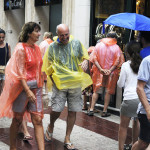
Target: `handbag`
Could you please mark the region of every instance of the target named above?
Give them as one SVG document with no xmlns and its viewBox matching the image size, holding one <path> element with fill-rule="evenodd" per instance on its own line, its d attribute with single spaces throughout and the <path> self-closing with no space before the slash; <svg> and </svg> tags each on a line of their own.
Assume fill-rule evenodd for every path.
<svg viewBox="0 0 150 150">
<path fill-rule="evenodd" d="M 5 65 L 0 65 L 0 74 L 5 74 L 6 61 L 7 53 L 7 49 L 5 44 Z"/>
</svg>

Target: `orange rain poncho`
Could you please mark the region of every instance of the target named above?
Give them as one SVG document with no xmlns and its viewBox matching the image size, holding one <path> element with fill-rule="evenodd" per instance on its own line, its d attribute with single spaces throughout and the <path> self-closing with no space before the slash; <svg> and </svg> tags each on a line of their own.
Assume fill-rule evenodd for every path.
<svg viewBox="0 0 150 150">
<path fill-rule="evenodd" d="M 39 44 L 41 45 L 39 45 L 42 57 L 43 58 L 46 51 L 48 47 L 53 41 L 49 38 L 47 39 L 46 39 Z"/>
<path fill-rule="evenodd" d="M 15 48 L 14 52 L 12 56 L 8 62 L 6 67 L 5 74 L 5 82 L 3 91 L 0 97 L 0 118 L 3 117 L 8 117 L 12 118 L 13 116 L 12 105 L 15 100 L 20 93 L 22 92 L 23 88 L 23 87 L 20 81 L 22 79 L 24 79 L 28 81 L 33 80 L 37 80 L 38 87 L 42 87 L 41 72 L 42 60 L 40 50 L 38 46 L 36 45 L 32 46 L 24 43 L 18 43 Z M 31 121 L 30 118 L 31 120 L 29 113 L 26 112 L 24 116 L 24 119 L 27 121 Z"/>
<path fill-rule="evenodd" d="M 119 63 L 120 53 L 121 51 L 119 47 L 116 43 L 117 43 L 117 40 L 113 38 L 103 38 L 96 46 L 94 51 L 93 52 L 90 56 L 90 61 L 94 63 L 96 61 L 98 62 L 100 66 L 104 69 L 109 69 L 113 66 L 117 66 Z M 99 87 L 105 87 L 109 89 L 109 88 L 112 89 L 108 92 L 111 94 L 114 94 L 116 85 L 118 78 L 118 69 L 116 68 L 107 79 L 107 84 L 105 84 L 105 80 L 104 82 L 106 76 L 100 73 L 100 72 L 96 66 L 94 64 L 92 68 L 93 73 L 92 77 L 93 83 L 93 91 L 95 92 L 101 88 Z"/>
<path fill-rule="evenodd" d="M 70 39 L 68 44 L 66 45 L 61 44 L 58 40 L 58 36 L 54 38 L 54 42 L 50 45 L 48 50 L 46 52 L 43 61 L 43 66 L 42 71 L 45 71 L 48 76 L 52 75 L 51 76 L 58 89 L 65 89 L 82 88 L 82 90 L 92 84 L 92 82 L 91 78 L 88 74 L 84 73 L 79 64 L 81 64 L 84 59 L 89 59 L 89 57 L 87 51 L 84 47 L 78 40 L 74 40 L 72 36 L 70 36 Z"/>
</svg>

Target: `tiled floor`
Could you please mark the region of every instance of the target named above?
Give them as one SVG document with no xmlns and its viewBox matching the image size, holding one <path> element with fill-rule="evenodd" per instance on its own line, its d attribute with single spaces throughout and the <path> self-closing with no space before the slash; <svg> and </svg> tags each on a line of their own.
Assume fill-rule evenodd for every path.
<svg viewBox="0 0 150 150">
<path fill-rule="evenodd" d="M 89 139 L 88 137 L 82 138 L 83 141 L 88 139 L 89 141 L 90 142 L 91 142 L 90 139 L 91 134 L 88 133 L 96 134 L 95 135 L 95 137 L 102 136 L 105 138 L 107 138 L 106 141 L 107 142 L 109 143 L 109 139 L 113 140 L 114 144 L 115 142 L 115 147 L 117 147 L 117 143 L 118 127 L 118 123 L 115 123 L 115 119 L 113 122 L 102 118 L 97 115 L 98 117 L 95 116 L 91 117 L 87 116 L 84 112 L 77 113 L 77 115 L 76 124 L 77 128 L 83 129 L 79 132 L 84 131 L 82 132 L 87 131 L 87 135 L 89 134 Z M 35 138 L 31 141 L 27 142 L 23 142 L 21 136 L 18 135 L 17 146 L 18 146 L 18 150 L 37 150 L 37 145 L 35 139 Z M 63 140 L 59 140 L 59 138 L 57 138 L 57 133 L 54 137 L 54 138 L 53 142 L 45 142 L 45 149 L 48 150 L 65 150 L 63 143 Z M 0 142 L 3 142 L 2 143 L 8 145 L 2 147 L 1 143 L 0 143 L 0 150 L 8 150 L 9 148 L 9 127 L 6 127 L 6 129 L 3 125 L 3 128 L 0 128 Z M 63 124 L 66 119 L 67 109 L 65 108 L 60 117 L 60 121 L 63 121 Z M 128 135 L 126 143 L 130 143 L 131 139 L 131 129 L 129 129 Z M 46 116 L 48 121 L 49 120 L 49 116 L 50 108 L 49 108 L 45 110 L 45 118 Z M 31 126 L 27 128 L 29 129 L 29 131 L 34 138 L 34 131 L 32 126 Z M 105 148 L 99 148 L 101 147 L 92 149 L 90 150 L 105 150 Z M 89 150 L 87 147 L 89 146 L 87 145 L 86 144 L 86 148 L 83 147 L 79 149 L 82 150 Z M 73 139 L 77 139 L 80 137 L 74 137 L 80 135 L 77 133 L 78 134 L 71 138 Z M 44 128 L 47 126 L 48 122 L 45 123 L 43 119 Z M 72 131 L 75 132 L 76 128 Z M 59 125 L 57 125 L 58 127 L 59 129 Z M 63 129 L 65 130 L 65 126 Z M 88 141 L 86 141 L 87 142 L 88 144 Z"/>
</svg>

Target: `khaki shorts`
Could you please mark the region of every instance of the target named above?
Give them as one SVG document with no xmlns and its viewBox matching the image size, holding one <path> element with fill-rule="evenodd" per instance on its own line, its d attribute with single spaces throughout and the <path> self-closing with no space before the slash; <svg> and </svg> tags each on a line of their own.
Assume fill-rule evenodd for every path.
<svg viewBox="0 0 150 150">
<path fill-rule="evenodd" d="M 51 100 L 52 98 L 51 105 L 52 111 L 58 112 L 62 112 L 65 106 L 65 104 L 67 101 L 68 111 L 78 112 L 82 111 L 83 101 L 81 97 L 81 88 L 70 89 L 60 90 L 54 85 L 53 86 L 52 93 L 53 91 L 52 95 Z"/>
</svg>

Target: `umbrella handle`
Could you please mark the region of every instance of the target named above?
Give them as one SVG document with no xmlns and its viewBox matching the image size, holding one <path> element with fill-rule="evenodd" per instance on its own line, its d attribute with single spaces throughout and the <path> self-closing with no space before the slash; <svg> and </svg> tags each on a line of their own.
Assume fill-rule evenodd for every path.
<svg viewBox="0 0 150 150">
<path fill-rule="evenodd" d="M 130 43 L 132 33 L 132 29 L 130 32 L 129 41 Z"/>
</svg>

